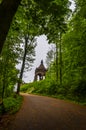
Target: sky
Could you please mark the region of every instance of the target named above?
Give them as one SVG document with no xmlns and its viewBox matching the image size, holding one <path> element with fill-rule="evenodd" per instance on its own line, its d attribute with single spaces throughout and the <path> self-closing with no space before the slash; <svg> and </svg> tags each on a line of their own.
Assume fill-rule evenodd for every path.
<svg viewBox="0 0 86 130">
<path fill-rule="evenodd" d="M 71 8 L 73 12 L 75 8 L 75 4 L 74 0 L 69 0 L 71 3 L 70 10 Z"/>
<path fill-rule="evenodd" d="M 37 39 L 37 45 L 35 49 L 36 55 L 35 60 L 33 64 L 33 66 L 31 70 L 32 71 L 28 71 L 24 73 L 23 80 L 25 83 L 32 82 L 34 79 L 35 70 L 40 64 L 42 59 L 45 67 L 46 67 L 46 63 L 45 60 L 46 62 L 46 57 L 47 53 L 52 47 L 53 45 L 52 44 L 48 44 L 48 43 L 47 39 L 45 35 L 41 35 L 43 36 L 39 36 Z"/>
</svg>

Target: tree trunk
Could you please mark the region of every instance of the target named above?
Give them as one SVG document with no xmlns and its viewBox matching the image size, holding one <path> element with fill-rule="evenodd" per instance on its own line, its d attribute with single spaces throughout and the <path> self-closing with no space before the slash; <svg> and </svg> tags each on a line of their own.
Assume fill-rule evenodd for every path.
<svg viewBox="0 0 86 130">
<path fill-rule="evenodd" d="M 25 36 L 25 41 L 24 54 L 23 58 L 22 65 L 20 73 L 19 79 L 17 87 L 17 95 L 18 93 L 19 95 L 21 82 L 23 75 L 25 65 L 25 61 L 27 53 L 27 50 L 28 38 L 29 37 Z"/>
<path fill-rule="evenodd" d="M 2 90 L 2 101 L 5 95 L 5 91 L 6 87 L 7 84 L 6 83 L 7 69 L 7 56 L 2 60 L 4 60 L 3 69 L 3 76 L 2 85 L 3 83 Z"/>
<path fill-rule="evenodd" d="M 60 39 L 59 37 L 60 45 L 59 50 L 60 52 L 59 51 L 60 55 L 60 85 L 62 85 L 62 51 L 61 38 L 61 32 L 60 35 Z"/>
<path fill-rule="evenodd" d="M 58 43 L 56 43 L 56 80 L 58 83 Z"/>
<path fill-rule="evenodd" d="M 8 33 L 10 27 L 13 17 L 14 16 L 21 1 L 22 0 L 3 0 L 1 4 L 0 5 L 0 53 L 1 53 L 4 43 L 6 39 L 6 37 Z"/>
</svg>

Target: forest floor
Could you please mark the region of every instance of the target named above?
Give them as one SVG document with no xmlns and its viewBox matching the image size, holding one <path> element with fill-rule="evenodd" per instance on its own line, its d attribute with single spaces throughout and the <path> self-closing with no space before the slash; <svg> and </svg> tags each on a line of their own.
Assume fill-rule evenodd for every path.
<svg viewBox="0 0 86 130">
<path fill-rule="evenodd" d="M 49 97 L 25 94 L 22 94 L 24 98 L 24 100 L 21 109 L 16 114 L 12 115 L 4 115 L 4 116 L 1 121 L 0 128 L 0 130 L 86 130 L 86 106 L 82 106 L 72 103 L 68 101 L 61 100 L 52 98 Z"/>
</svg>

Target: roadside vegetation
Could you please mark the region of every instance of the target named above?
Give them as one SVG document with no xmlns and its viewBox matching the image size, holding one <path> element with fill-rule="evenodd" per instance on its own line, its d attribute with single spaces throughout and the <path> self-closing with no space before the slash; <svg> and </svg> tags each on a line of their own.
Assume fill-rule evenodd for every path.
<svg viewBox="0 0 86 130">
<path fill-rule="evenodd" d="M 25 84 L 21 86 L 21 92 L 27 93 L 30 94 L 35 94 L 39 95 L 48 96 L 61 99 L 65 100 L 69 100 L 78 104 L 82 105 L 86 105 L 86 96 L 85 91 L 81 90 L 78 90 L 79 86 L 78 85 L 75 89 L 75 86 L 71 86 L 73 87 L 72 89 L 70 86 L 58 86 L 56 82 L 55 81 L 43 80 L 44 81 L 32 82 L 34 83 Z M 70 88 L 68 89 L 67 87 L 68 87 Z"/>
<path fill-rule="evenodd" d="M 17 112 L 20 108 L 22 104 L 23 98 L 23 97 L 19 95 L 14 94 L 9 97 L 4 98 L 3 100 L 3 104 L 1 105 L 0 106 L 0 115 L 7 114 L 13 114 Z"/>
</svg>

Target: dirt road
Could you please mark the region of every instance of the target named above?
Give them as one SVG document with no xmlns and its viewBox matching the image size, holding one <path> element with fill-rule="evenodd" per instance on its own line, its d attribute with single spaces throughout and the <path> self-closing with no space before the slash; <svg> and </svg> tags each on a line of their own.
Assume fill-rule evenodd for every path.
<svg viewBox="0 0 86 130">
<path fill-rule="evenodd" d="M 21 110 L 15 115 L 14 116 L 14 120 L 11 121 L 9 127 L 8 125 L 8 130 L 86 130 L 86 107 L 77 105 L 69 102 L 68 101 L 64 101 L 52 98 L 41 96 L 31 95 L 27 94 L 23 94 L 24 98 L 24 101 Z"/>
</svg>

